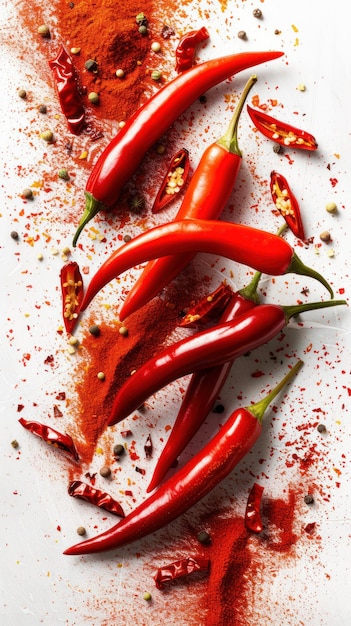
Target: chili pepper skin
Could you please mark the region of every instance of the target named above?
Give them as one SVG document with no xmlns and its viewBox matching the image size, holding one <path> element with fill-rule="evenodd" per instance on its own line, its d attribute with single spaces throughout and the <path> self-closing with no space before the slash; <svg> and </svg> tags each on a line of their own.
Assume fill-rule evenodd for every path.
<svg viewBox="0 0 351 626">
<path fill-rule="evenodd" d="M 187 32 L 180 40 L 177 46 L 175 55 L 176 57 L 176 68 L 177 72 L 181 72 L 191 68 L 194 63 L 195 51 L 196 46 L 209 38 L 209 34 L 206 28 L 202 27 L 201 29 Z"/>
<path fill-rule="evenodd" d="M 163 479 L 166 473 L 196 433 L 210 412 L 232 368 L 233 360 L 214 367 L 200 370 L 192 374 L 178 414 L 166 443 L 157 461 L 147 492 L 151 492 Z M 220 323 L 235 319 L 258 304 L 257 285 L 261 274 L 256 273 L 252 282 L 245 288 L 232 294 L 231 298 L 226 307 L 220 319 Z"/>
<path fill-rule="evenodd" d="M 236 409 L 214 437 L 190 460 L 133 511 L 111 529 L 95 537 L 67 549 L 63 554 L 72 555 L 87 554 L 105 551 L 117 548 L 142 538 L 160 529 L 184 513 L 205 496 L 227 476 L 250 450 L 258 439 L 262 431 L 262 419 L 268 405 L 287 382 L 296 374 L 303 362 L 299 361 L 268 396 L 256 404 L 245 408 Z"/>
<path fill-rule="evenodd" d="M 207 147 L 203 154 L 187 189 L 182 203 L 176 216 L 175 220 L 194 219 L 217 219 L 223 210 L 233 190 L 242 161 L 242 156 L 238 143 L 238 127 L 241 113 L 249 91 L 257 81 L 257 76 L 253 75 L 246 84 L 226 132 L 218 141 Z M 151 261 L 144 269 L 140 277 L 132 287 L 127 296 L 120 310 L 120 319 L 123 319 L 145 304 L 182 271 L 195 255 L 182 253 L 177 255 Z"/>
<path fill-rule="evenodd" d="M 218 288 L 210 294 L 204 297 L 192 307 L 189 310 L 179 323 L 179 327 L 196 327 L 207 324 L 211 321 L 218 319 L 219 315 L 223 312 L 228 304 L 231 300 L 234 294 L 231 288 L 226 283 L 222 282 Z"/>
<path fill-rule="evenodd" d="M 270 188 L 273 202 L 280 213 L 285 220 L 287 225 L 296 237 L 303 241 L 305 240 L 305 236 L 299 204 L 295 196 L 291 190 L 287 180 L 283 175 L 275 171 L 272 171 L 270 177 Z"/>
<path fill-rule="evenodd" d="M 71 132 L 76 135 L 80 134 L 85 124 L 85 111 L 79 94 L 76 70 L 69 55 L 63 46 L 60 47 L 56 58 L 49 61 L 49 65 L 53 73 L 58 93 L 61 108 L 66 118 L 68 126 Z"/>
<path fill-rule="evenodd" d="M 314 278 L 324 285 L 333 298 L 333 291 L 327 282 L 318 272 L 304 265 L 288 242 L 277 235 L 244 225 L 213 220 L 193 220 L 189 219 L 171 222 L 167 224 L 155 227 L 139 235 L 119 248 L 105 261 L 92 278 L 84 295 L 80 310 L 84 311 L 95 296 L 102 288 L 125 271 L 152 259 L 170 255 L 202 252 L 206 252 L 225 257 L 242 264 L 247 265 L 258 271 L 272 275 L 282 275 L 288 273 L 296 273 Z"/>
<path fill-rule="evenodd" d="M 78 264 L 72 261 L 62 267 L 60 274 L 60 278 L 62 297 L 62 310 L 65 328 L 68 333 L 72 333 L 74 329 L 78 316 L 83 298 L 83 282 L 81 273 Z"/>
<path fill-rule="evenodd" d="M 69 495 L 86 501 L 93 504 L 98 507 L 124 518 L 125 514 L 120 504 L 109 494 L 93 487 L 79 480 L 74 480 L 69 483 L 68 491 Z"/>
<path fill-rule="evenodd" d="M 73 458 L 74 461 L 78 462 L 79 458 L 78 454 L 72 439 L 68 434 L 61 433 L 47 425 L 34 421 L 29 421 L 21 417 L 18 421 L 23 427 L 40 438 L 44 441 L 63 451 Z"/>
<path fill-rule="evenodd" d="M 184 186 L 188 176 L 190 166 L 189 157 L 189 153 L 187 149 L 183 148 L 174 155 L 169 165 L 168 169 L 157 194 L 152 209 L 152 213 L 157 213 L 178 196 Z M 178 181 L 179 178 L 181 181 L 181 185 Z"/>
<path fill-rule="evenodd" d="M 255 482 L 249 494 L 245 514 L 245 525 L 247 529 L 253 532 L 258 533 L 262 532 L 263 526 L 260 511 L 261 502 L 264 488 Z"/>
<path fill-rule="evenodd" d="M 188 374 L 216 366 L 235 359 L 273 339 L 287 324 L 290 318 L 303 312 L 347 303 L 343 300 L 331 300 L 323 302 L 315 302 L 286 307 L 272 304 L 261 304 L 234 319 L 176 342 L 151 358 L 132 374 L 121 387 L 115 397 L 107 424 L 111 426 L 127 417 L 136 410 L 152 395 L 171 382 Z"/>
<path fill-rule="evenodd" d="M 317 141 L 313 135 L 286 123 L 279 121 L 263 112 L 253 108 L 247 105 L 247 110 L 252 121 L 256 127 L 263 135 L 277 143 L 286 147 L 298 148 L 302 150 L 315 151 L 318 147 Z"/>
<path fill-rule="evenodd" d="M 283 53 L 279 51 L 253 52 L 235 54 L 201 63 L 179 74 L 171 81 L 162 87 L 136 111 L 100 155 L 88 179 L 85 192 L 86 206 L 73 240 L 73 247 L 77 244 L 78 237 L 85 226 L 100 210 L 112 208 L 117 202 L 122 188 L 136 170 L 146 153 L 183 112 L 198 98 L 211 88 L 239 72 L 249 68 L 282 57 Z"/>
</svg>

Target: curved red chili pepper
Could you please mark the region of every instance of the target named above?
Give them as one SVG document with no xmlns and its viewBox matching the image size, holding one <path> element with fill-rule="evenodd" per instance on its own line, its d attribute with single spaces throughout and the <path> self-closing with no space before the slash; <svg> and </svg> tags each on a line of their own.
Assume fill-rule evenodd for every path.
<svg viewBox="0 0 351 626">
<path fill-rule="evenodd" d="M 319 147 L 314 136 L 305 131 L 280 121 L 258 110 L 254 109 L 247 105 L 247 109 L 252 121 L 256 127 L 263 135 L 277 143 L 286 147 L 299 148 L 297 149 L 313 151 Z"/>
<path fill-rule="evenodd" d="M 26 429 L 40 438 L 44 441 L 65 452 L 73 458 L 76 462 L 80 459 L 72 439 L 69 435 L 61 433 L 47 425 L 34 421 L 30 421 L 20 418 L 19 423 Z"/>
<path fill-rule="evenodd" d="M 263 527 L 260 511 L 261 502 L 264 489 L 263 487 L 256 483 L 255 482 L 249 494 L 249 495 L 246 507 L 245 516 L 245 525 L 247 529 L 253 531 L 251 532 L 259 533 L 262 531 Z"/>
<path fill-rule="evenodd" d="M 109 427 L 124 419 L 137 409 L 151 396 L 171 382 L 188 374 L 201 370 L 214 367 L 233 360 L 273 339 L 287 324 L 290 318 L 306 311 L 346 304 L 343 300 L 330 300 L 323 302 L 316 302 L 287 307 L 270 304 L 261 304 L 243 314 L 231 321 L 218 324 L 213 328 L 198 333 L 173 344 L 151 358 L 131 375 L 121 387 L 115 396 L 108 422 Z"/>
<path fill-rule="evenodd" d="M 267 397 L 255 404 L 234 411 L 216 435 L 189 461 L 125 518 L 109 530 L 95 537 L 67 549 L 63 554 L 72 555 L 95 553 L 117 548 L 142 538 L 158 530 L 180 516 L 206 495 L 226 477 L 250 450 L 262 432 L 262 419 L 269 404 L 296 373 L 303 363 L 299 361 Z"/>
<path fill-rule="evenodd" d="M 193 374 L 190 380 L 178 414 L 166 443 L 157 461 L 147 492 L 151 492 L 162 480 L 169 469 L 196 433 L 210 412 L 232 368 L 233 360 L 211 368 L 203 369 Z M 220 319 L 220 323 L 226 322 L 235 319 L 258 304 L 257 286 L 261 273 L 256 273 L 251 283 L 243 289 L 233 293 Z"/>
<path fill-rule="evenodd" d="M 168 255 L 205 252 L 223 256 L 262 272 L 272 275 L 282 275 L 291 272 L 315 278 L 333 295 L 332 289 L 321 275 L 313 269 L 304 265 L 288 242 L 277 235 L 244 225 L 212 220 L 193 220 L 189 219 L 172 222 L 153 228 L 139 235 L 119 248 L 106 260 L 93 277 L 87 289 L 81 305 L 81 311 L 85 310 L 97 293 L 106 285 L 125 271 L 152 259 Z"/>
<path fill-rule="evenodd" d="M 177 46 L 175 55 L 176 57 L 176 68 L 177 72 L 181 72 L 192 67 L 194 63 L 195 51 L 197 45 L 205 41 L 210 37 L 209 33 L 205 27 L 200 28 L 202 29 L 187 32 L 180 40 Z"/>
<path fill-rule="evenodd" d="M 167 172 L 164 178 L 157 194 L 151 212 L 156 213 L 163 209 L 167 205 L 178 196 L 182 189 L 183 189 L 188 176 L 190 163 L 189 162 L 189 153 L 187 149 L 183 148 L 178 151 L 172 159 L 168 167 Z"/>
<path fill-rule="evenodd" d="M 188 107 L 206 91 L 235 74 L 250 67 L 282 57 L 283 52 L 248 52 L 228 56 L 204 62 L 180 74 L 164 86 L 142 105 L 132 116 L 100 155 L 89 177 L 86 187 L 86 206 L 73 240 L 73 246 L 77 244 L 78 237 L 85 226 L 100 210 L 112 208 L 116 204 L 123 186 L 137 169 L 148 149 L 152 147 L 157 140 Z"/>
<path fill-rule="evenodd" d="M 270 177 L 270 188 L 273 201 L 277 209 L 285 220 L 287 225 L 296 237 L 304 241 L 305 239 L 305 235 L 299 205 L 297 200 L 290 188 L 289 184 L 284 176 L 273 170 Z"/>
<path fill-rule="evenodd" d="M 85 121 L 85 112 L 78 89 L 78 83 L 76 70 L 69 55 L 63 46 L 61 46 L 55 59 L 49 61 L 49 65 L 52 70 L 57 88 L 61 108 L 67 120 L 68 127 L 73 134 L 78 135 L 83 129 Z"/>
<path fill-rule="evenodd" d="M 79 480 L 74 480 L 69 484 L 68 491 L 69 495 L 86 501 L 123 518 L 126 516 L 121 505 L 109 494 Z"/>
<path fill-rule="evenodd" d="M 223 210 L 233 190 L 242 161 L 242 156 L 238 144 L 238 126 L 243 106 L 250 90 L 257 80 L 257 76 L 253 75 L 246 84 L 227 130 L 223 137 L 208 147 L 203 154 L 188 187 L 182 203 L 176 216 L 175 220 L 194 219 L 217 219 Z M 145 304 L 182 271 L 194 256 L 190 253 L 185 255 L 183 250 L 181 254 L 151 261 L 144 269 L 140 277 L 128 293 L 119 313 L 121 320 Z"/>
<path fill-rule="evenodd" d="M 62 305 L 65 328 L 68 333 L 72 333 L 77 320 L 83 298 L 83 282 L 79 267 L 77 263 L 72 261 L 63 266 L 60 273 L 60 278 L 62 297 Z"/>
</svg>

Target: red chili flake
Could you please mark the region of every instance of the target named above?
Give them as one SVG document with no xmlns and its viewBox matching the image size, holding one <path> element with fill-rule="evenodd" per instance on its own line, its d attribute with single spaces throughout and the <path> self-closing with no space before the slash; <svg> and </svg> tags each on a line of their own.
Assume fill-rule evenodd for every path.
<svg viewBox="0 0 351 626">
<path fill-rule="evenodd" d="M 53 409 L 54 415 L 55 418 L 59 418 L 63 417 L 63 414 L 57 405 L 54 405 Z"/>
<path fill-rule="evenodd" d="M 260 510 L 264 488 L 255 482 L 249 494 L 245 514 L 245 525 L 247 529 L 253 532 L 258 533 L 262 531 L 263 526 L 261 517 Z"/>
<path fill-rule="evenodd" d="M 125 514 L 120 504 L 109 494 L 93 487 L 79 480 L 75 480 L 70 483 L 68 490 L 69 495 L 82 499 L 112 513 L 121 517 L 125 517 Z"/>
<path fill-rule="evenodd" d="M 305 526 L 304 531 L 309 534 L 311 534 L 315 531 L 316 523 L 314 522 L 312 523 L 310 523 Z"/>
<path fill-rule="evenodd" d="M 126 496 L 133 496 L 133 492 L 130 490 L 125 490 L 125 492 L 124 492 Z"/>
<path fill-rule="evenodd" d="M 146 442 L 144 446 L 144 449 L 147 460 L 148 459 L 152 457 L 153 446 L 152 441 L 150 434 L 149 434 L 146 440 Z"/>
<path fill-rule="evenodd" d="M 333 188 L 335 187 L 338 182 L 339 181 L 335 178 L 330 178 L 330 181 Z"/>
<path fill-rule="evenodd" d="M 146 474 L 146 470 L 137 466 L 136 468 L 135 466 L 135 471 L 141 474 L 141 475 L 145 475 Z"/>
<path fill-rule="evenodd" d="M 78 454 L 75 447 L 72 439 L 69 435 L 61 433 L 46 425 L 32 421 L 28 421 L 21 417 L 19 420 L 22 426 L 49 444 L 53 445 L 53 446 L 62 450 L 72 456 L 75 461 L 79 460 Z"/>
<path fill-rule="evenodd" d="M 61 527 L 59 524 L 57 527 L 57 531 L 61 532 Z"/>
<path fill-rule="evenodd" d="M 264 372 L 259 370 L 257 370 L 251 374 L 251 377 L 256 378 L 260 378 L 258 377 L 264 376 Z"/>
<path fill-rule="evenodd" d="M 154 576 L 155 584 L 158 589 L 163 589 L 165 582 L 176 579 L 180 577 L 186 576 L 194 572 L 205 571 L 209 571 L 210 565 L 210 559 L 187 557 L 166 565 L 159 568 Z"/>
<path fill-rule="evenodd" d="M 20 412 L 24 409 L 24 405 L 20 404 L 18 404 L 17 407 L 17 412 Z"/>
<path fill-rule="evenodd" d="M 59 392 L 56 396 L 56 400 L 63 401 L 66 399 L 66 393 L 64 392 Z"/>
<path fill-rule="evenodd" d="M 44 361 L 44 364 L 47 365 L 53 365 L 54 361 L 54 356 L 52 355 L 48 355 Z"/>
<path fill-rule="evenodd" d="M 124 430 L 126 431 L 121 431 L 121 435 L 122 437 L 126 438 L 132 435 L 132 431 L 130 430 Z"/>
</svg>

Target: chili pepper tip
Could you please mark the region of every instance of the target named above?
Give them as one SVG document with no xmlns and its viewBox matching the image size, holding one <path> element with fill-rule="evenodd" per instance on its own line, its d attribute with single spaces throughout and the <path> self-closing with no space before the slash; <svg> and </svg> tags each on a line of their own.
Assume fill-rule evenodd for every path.
<svg viewBox="0 0 351 626">
<path fill-rule="evenodd" d="M 95 217 L 99 211 L 105 208 L 104 204 L 96 199 L 89 191 L 85 191 L 86 202 L 86 206 L 83 214 L 81 218 L 77 229 L 72 242 L 73 247 L 76 247 L 77 242 L 80 234 L 89 221 Z"/>
<path fill-rule="evenodd" d="M 315 270 L 305 265 L 296 254 L 295 252 L 294 252 L 287 272 L 302 275 L 316 279 L 319 282 L 328 290 L 332 299 L 334 298 L 334 294 L 332 288 L 323 276 Z"/>
</svg>

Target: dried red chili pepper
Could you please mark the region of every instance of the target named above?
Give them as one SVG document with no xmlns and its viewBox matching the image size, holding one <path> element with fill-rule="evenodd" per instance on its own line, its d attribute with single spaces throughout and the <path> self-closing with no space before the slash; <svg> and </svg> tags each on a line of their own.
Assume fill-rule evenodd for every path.
<svg viewBox="0 0 351 626">
<path fill-rule="evenodd" d="M 284 176 L 273 170 L 270 177 L 270 188 L 273 201 L 277 209 L 285 220 L 287 225 L 296 237 L 304 241 L 305 237 L 304 229 L 299 205 L 297 200 L 290 188 L 289 184 Z"/>
<path fill-rule="evenodd" d="M 183 190 L 188 176 L 190 164 L 189 159 L 189 151 L 182 147 L 173 157 L 169 165 L 165 176 L 155 199 L 152 209 L 152 213 L 157 213 L 177 197 L 182 190 Z"/>
<path fill-rule="evenodd" d="M 63 317 L 66 330 L 69 333 L 73 332 L 78 316 L 83 298 L 83 282 L 79 267 L 77 263 L 72 261 L 66 264 L 61 270 L 60 277 L 63 308 Z"/>
<path fill-rule="evenodd" d="M 270 403 L 297 372 L 303 363 L 299 361 L 273 390 L 264 398 L 255 404 L 235 410 L 213 438 L 201 450 L 136 508 L 115 526 L 101 534 L 65 550 L 64 554 L 73 555 L 95 553 L 117 548 L 142 538 L 158 530 L 174 520 L 188 510 L 222 481 L 251 449 L 258 439 L 262 431 L 262 422 L 264 414 Z"/>
<path fill-rule="evenodd" d="M 250 90 L 258 78 L 254 74 L 246 84 L 226 132 L 220 139 L 207 147 L 203 154 L 191 180 L 175 219 L 179 220 L 190 219 L 217 219 L 220 215 L 230 197 L 241 166 L 242 156 L 238 143 L 238 126 L 243 106 Z M 123 319 L 145 304 L 182 271 L 191 260 L 195 254 L 185 254 L 183 250 L 181 254 L 156 259 L 147 264 L 140 277 L 132 287 L 128 294 L 119 312 L 120 319 Z"/>
<path fill-rule="evenodd" d="M 192 374 L 178 414 L 166 443 L 157 461 L 147 492 L 151 492 L 163 479 L 169 469 L 196 433 L 210 412 L 230 372 L 234 361 L 229 361 L 220 365 L 210 368 L 202 369 Z M 248 286 L 239 291 L 232 293 L 229 301 L 220 319 L 220 323 L 232 320 L 249 310 L 258 304 L 257 287 L 261 274 L 257 272 Z"/>
<path fill-rule="evenodd" d="M 159 90 L 136 111 L 104 150 L 94 166 L 87 182 L 85 193 L 86 199 L 86 206 L 73 239 L 73 247 L 77 244 L 78 237 L 87 223 L 101 210 L 111 208 L 116 204 L 123 186 L 137 169 L 147 151 L 181 114 L 202 94 L 224 80 L 245 69 L 281 57 L 283 52 L 249 52 L 226 56 L 199 64 L 185 72 L 181 73 Z"/>
<path fill-rule="evenodd" d="M 230 286 L 225 283 L 221 283 L 212 293 L 204 297 L 192 307 L 189 310 L 180 322 L 178 326 L 185 327 L 197 327 L 200 325 L 204 325 L 211 321 L 215 320 L 223 311 L 233 296 L 233 292 Z"/>
<path fill-rule="evenodd" d="M 306 132 L 291 125 L 282 122 L 258 110 L 254 109 L 247 105 L 247 110 L 256 128 L 266 137 L 283 146 L 313 151 L 319 147 L 314 136 Z"/>
<path fill-rule="evenodd" d="M 272 275 L 281 275 L 289 273 L 296 273 L 316 279 L 326 287 L 333 298 L 333 291 L 325 279 L 315 270 L 304 265 L 288 242 L 277 235 L 244 225 L 217 220 L 184 219 L 152 228 L 134 238 L 120 247 L 105 261 L 92 278 L 84 296 L 80 311 L 84 311 L 95 296 L 103 287 L 124 272 L 146 261 L 169 255 L 181 255 L 182 260 L 187 253 L 205 252 L 222 256 L 251 267 L 260 272 Z"/>
<path fill-rule="evenodd" d="M 345 300 L 328 300 L 330 301 L 308 303 L 290 306 L 283 306 L 271 304 L 260 304 L 230 321 L 219 324 L 214 327 L 181 340 L 169 346 L 161 352 L 152 357 L 129 377 L 119 389 L 115 397 L 108 421 L 110 426 L 126 418 L 139 407 L 152 395 L 171 382 L 190 373 L 217 366 L 237 358 L 273 339 L 288 323 L 291 318 L 304 312 L 319 309 L 347 304 Z"/>
<path fill-rule="evenodd" d="M 166 582 L 182 577 L 187 576 L 195 572 L 205 571 L 209 571 L 210 567 L 210 561 L 211 560 L 199 557 L 194 558 L 192 557 L 186 557 L 172 563 L 159 567 L 154 576 L 155 584 L 158 589 L 163 589 Z"/>
<path fill-rule="evenodd" d="M 63 46 L 60 46 L 58 53 L 55 59 L 49 61 L 49 65 L 53 73 L 58 92 L 59 100 L 62 111 L 66 118 L 68 126 L 71 132 L 76 135 L 80 134 L 85 124 L 85 111 L 79 94 L 77 73 L 69 55 Z"/>
<path fill-rule="evenodd" d="M 177 46 L 175 54 L 176 58 L 176 68 L 177 72 L 181 72 L 191 68 L 194 64 L 195 52 L 196 46 L 209 38 L 209 33 L 205 27 L 202 27 L 201 29 L 188 32 L 181 38 Z"/>
<path fill-rule="evenodd" d="M 258 533 L 262 532 L 263 526 L 260 511 L 261 504 L 264 488 L 255 482 L 253 486 L 250 491 L 247 502 L 245 514 L 245 525 L 247 529 L 253 532 Z"/>
<path fill-rule="evenodd" d="M 79 457 L 72 439 L 69 435 L 61 433 L 47 425 L 34 421 L 30 421 L 20 418 L 19 422 L 23 427 L 49 444 L 63 451 L 73 458 L 78 463 Z"/>
<path fill-rule="evenodd" d="M 68 491 L 69 495 L 86 501 L 98 507 L 108 511 L 123 518 L 126 516 L 121 505 L 109 494 L 79 480 L 74 480 L 69 484 Z"/>
</svg>

